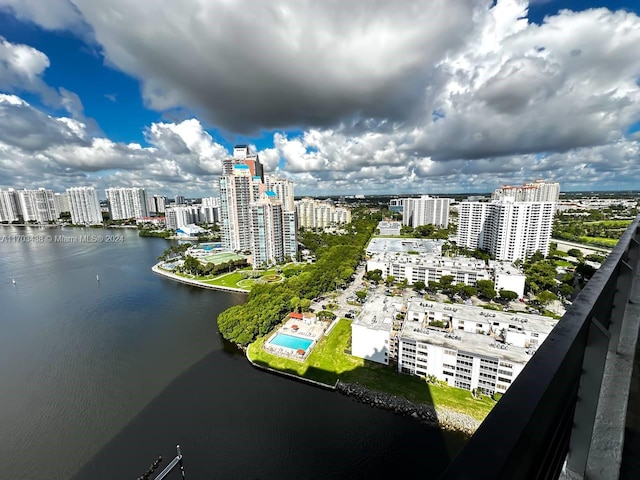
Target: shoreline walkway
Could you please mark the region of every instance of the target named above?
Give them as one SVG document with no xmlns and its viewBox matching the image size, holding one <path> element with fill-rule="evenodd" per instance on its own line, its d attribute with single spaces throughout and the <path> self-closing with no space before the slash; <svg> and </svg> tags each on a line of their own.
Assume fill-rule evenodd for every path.
<svg viewBox="0 0 640 480">
<path fill-rule="evenodd" d="M 198 280 L 186 278 L 175 274 L 161 268 L 160 265 L 165 262 L 159 262 L 150 269 L 155 273 L 175 281 L 202 288 L 231 292 L 238 293 L 249 293 L 249 290 L 239 288 L 208 284 Z"/>
</svg>

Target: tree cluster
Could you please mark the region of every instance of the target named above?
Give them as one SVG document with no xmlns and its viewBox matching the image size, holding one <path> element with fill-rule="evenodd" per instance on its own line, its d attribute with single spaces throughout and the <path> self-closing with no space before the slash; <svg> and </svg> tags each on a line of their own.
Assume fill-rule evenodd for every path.
<svg viewBox="0 0 640 480">
<path fill-rule="evenodd" d="M 248 266 L 246 259 L 230 260 L 226 262 L 218 264 L 210 263 L 203 263 L 199 260 L 189 255 L 185 257 L 183 265 L 175 270 L 196 276 L 201 276 L 216 275 Z"/>
<path fill-rule="evenodd" d="M 219 314 L 217 321 L 220 333 L 228 340 L 241 345 L 247 345 L 258 337 L 267 333 L 291 311 L 308 309 L 312 299 L 322 294 L 350 281 L 357 265 L 363 256 L 364 247 L 371 236 L 379 220 L 372 215 L 355 212 L 351 230 L 345 235 L 330 235 L 322 233 L 314 233 L 307 230 L 301 235 L 304 245 L 315 253 L 317 260 L 315 264 L 306 265 L 300 274 L 292 276 L 277 284 L 257 285 L 253 287 L 244 304 L 232 307 Z"/>
</svg>

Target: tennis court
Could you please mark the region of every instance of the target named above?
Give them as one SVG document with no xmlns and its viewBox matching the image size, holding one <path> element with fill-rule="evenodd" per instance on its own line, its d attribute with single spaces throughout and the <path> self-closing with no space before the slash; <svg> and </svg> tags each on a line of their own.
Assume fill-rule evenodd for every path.
<svg viewBox="0 0 640 480">
<path fill-rule="evenodd" d="M 220 264 L 225 263 L 230 261 L 241 260 L 245 257 L 229 252 L 221 252 L 215 253 L 202 257 L 202 261 L 215 264 Z"/>
</svg>

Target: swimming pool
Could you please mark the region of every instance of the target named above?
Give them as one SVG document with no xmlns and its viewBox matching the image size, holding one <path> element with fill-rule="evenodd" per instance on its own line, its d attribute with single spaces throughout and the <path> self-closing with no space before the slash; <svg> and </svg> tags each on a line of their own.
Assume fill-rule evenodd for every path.
<svg viewBox="0 0 640 480">
<path fill-rule="evenodd" d="M 312 343 L 312 340 L 294 336 L 278 333 L 269 343 L 273 345 L 289 348 L 296 350 L 301 349 L 306 351 Z"/>
</svg>

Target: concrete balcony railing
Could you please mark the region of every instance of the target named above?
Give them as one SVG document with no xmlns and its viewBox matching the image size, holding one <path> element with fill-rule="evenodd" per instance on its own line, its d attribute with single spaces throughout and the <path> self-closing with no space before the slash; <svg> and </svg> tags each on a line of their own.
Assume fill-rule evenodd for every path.
<svg viewBox="0 0 640 480">
<path fill-rule="evenodd" d="M 510 388 L 441 477 L 445 479 L 525 479 L 590 478 L 615 479 L 619 477 L 630 383 L 640 321 L 640 279 L 637 272 L 640 247 L 640 216 L 631 224 L 605 262 L 592 278 Z"/>
</svg>

